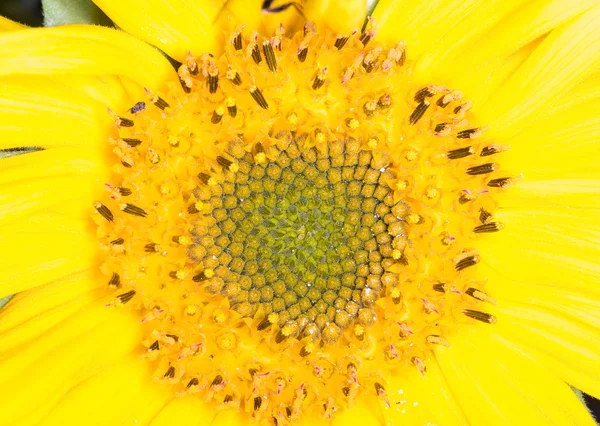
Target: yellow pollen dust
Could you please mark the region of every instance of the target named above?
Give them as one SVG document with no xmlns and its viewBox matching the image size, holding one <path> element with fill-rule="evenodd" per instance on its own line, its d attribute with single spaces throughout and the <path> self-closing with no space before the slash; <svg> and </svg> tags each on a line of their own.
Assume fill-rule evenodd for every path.
<svg viewBox="0 0 600 426">
<path fill-rule="evenodd" d="M 413 65 L 402 42 L 392 46 L 378 44 L 372 22 L 366 32 L 341 35 L 316 31 L 311 24 L 288 39 L 280 27 L 273 38 L 262 39 L 257 33 L 233 32 L 221 57 L 190 54 L 179 70 L 180 82 L 169 82 L 165 94 L 146 90 L 148 97 L 119 115 L 111 112 L 118 134 L 109 140 L 115 160 L 115 181 L 106 184 L 109 195 L 92 205 L 103 257 L 101 269 L 113 294 L 108 306 L 136 311 L 146 334 L 141 351 L 153 366 L 155 379 L 172 387 L 177 395 L 200 398 L 220 410 L 239 410 L 258 422 L 297 423 L 303 416 L 316 415 L 329 419 L 367 396 L 379 398 L 383 409 L 396 410 L 399 394 L 389 391 L 390 383 L 412 368 L 424 375 L 433 350 L 451 347 L 454 330 L 478 323 L 494 324 L 493 300 L 473 273 L 481 259 L 475 248 L 479 239 L 504 227 L 493 216 L 495 193 L 508 187 L 515 179 L 501 173 L 496 157 L 504 150 L 487 139 L 485 129 L 473 122 L 472 105 L 460 92 L 434 84 L 414 85 Z"/>
</svg>

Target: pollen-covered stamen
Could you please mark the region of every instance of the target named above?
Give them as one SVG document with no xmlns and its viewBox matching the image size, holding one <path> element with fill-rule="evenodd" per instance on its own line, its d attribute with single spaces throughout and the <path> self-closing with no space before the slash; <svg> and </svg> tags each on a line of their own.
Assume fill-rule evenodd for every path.
<svg viewBox="0 0 600 426">
<path fill-rule="evenodd" d="M 489 303 L 493 305 L 497 304 L 496 303 L 495 299 L 494 299 L 484 292 L 479 290 L 472 287 L 469 287 L 464 293 L 480 301 Z"/>
<path fill-rule="evenodd" d="M 265 110 L 269 108 L 269 106 L 265 98 L 260 89 L 256 86 L 252 86 L 249 90 L 252 97 L 261 108 L 265 109 Z"/>
<path fill-rule="evenodd" d="M 214 124 L 218 124 L 221 120 L 225 112 L 223 107 L 218 107 L 213 113 L 211 118 L 211 122 Z"/>
<path fill-rule="evenodd" d="M 235 50 L 241 50 L 243 47 L 242 36 L 241 32 L 237 31 L 233 33 L 232 32 L 230 40 Z"/>
<path fill-rule="evenodd" d="M 179 79 L 183 89 L 186 93 L 190 93 L 192 88 L 193 82 L 190 71 L 187 65 L 186 64 L 182 64 L 178 69 L 178 73 Z"/>
<path fill-rule="evenodd" d="M 230 97 L 226 99 L 226 104 L 229 115 L 234 119 L 237 115 L 237 106 L 235 101 L 236 100 Z"/>
<path fill-rule="evenodd" d="M 217 67 L 215 63 L 211 59 L 208 66 L 208 74 L 207 79 L 209 91 L 212 94 L 216 93 L 219 85 L 219 72 Z"/>
<path fill-rule="evenodd" d="M 483 129 L 481 128 L 473 128 L 475 129 L 470 129 L 461 131 L 457 133 L 457 138 L 462 139 L 475 139 L 480 137 L 483 133 Z"/>
<path fill-rule="evenodd" d="M 263 53 L 264 53 L 267 64 L 271 72 L 276 72 L 277 70 L 277 62 L 275 54 L 273 48 L 272 43 L 269 41 L 264 41 L 263 44 Z"/>
<path fill-rule="evenodd" d="M 343 35 L 339 35 L 336 39 L 334 45 L 338 50 L 342 49 L 346 44 L 350 37 L 351 36 Z"/>
<path fill-rule="evenodd" d="M 247 55 L 252 57 L 252 58 L 256 64 L 260 64 L 261 61 L 262 63 L 262 58 L 258 44 L 258 33 L 255 32 L 252 37 L 253 41 L 247 45 Z"/>
<path fill-rule="evenodd" d="M 169 104 L 163 99 L 159 96 L 153 93 L 153 92 L 146 88 L 144 88 L 144 89 L 149 100 L 158 108 L 162 110 L 163 110 L 169 107 Z"/>
</svg>

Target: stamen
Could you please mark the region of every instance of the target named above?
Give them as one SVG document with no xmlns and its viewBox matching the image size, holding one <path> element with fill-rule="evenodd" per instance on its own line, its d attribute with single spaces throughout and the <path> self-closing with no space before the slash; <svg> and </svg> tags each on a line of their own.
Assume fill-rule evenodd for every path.
<svg viewBox="0 0 600 426">
<path fill-rule="evenodd" d="M 431 344 L 435 344 L 440 345 L 447 347 L 451 346 L 449 341 L 445 338 L 441 336 L 437 335 L 430 335 L 426 337 L 426 341 Z"/>
<path fill-rule="evenodd" d="M 170 366 L 166 372 L 163 377 L 166 378 L 174 378 L 175 374 L 175 368 L 172 366 Z"/>
<path fill-rule="evenodd" d="M 265 109 L 265 110 L 269 108 L 269 106 L 260 89 L 256 86 L 252 86 L 250 89 L 250 93 L 253 98 L 261 108 Z"/>
<path fill-rule="evenodd" d="M 94 207 L 99 214 L 104 217 L 107 221 L 112 222 L 114 222 L 114 216 L 110 209 L 101 203 L 99 202 L 94 202 Z"/>
<path fill-rule="evenodd" d="M 132 194 L 132 190 L 128 188 L 120 187 L 116 189 L 117 190 L 121 196 L 129 196 Z"/>
<path fill-rule="evenodd" d="M 480 262 L 480 260 L 479 256 L 475 255 L 471 256 L 468 256 L 464 258 L 456 263 L 455 268 L 457 271 L 461 271 L 466 268 L 473 266 Z"/>
<path fill-rule="evenodd" d="M 481 151 L 480 156 L 487 156 L 502 152 L 502 148 L 498 146 L 492 145 L 484 147 Z"/>
<path fill-rule="evenodd" d="M 255 63 L 259 65 L 262 60 L 262 59 L 258 45 L 259 44 L 253 43 L 253 46 L 251 51 L 251 55 Z"/>
<path fill-rule="evenodd" d="M 209 92 L 212 94 L 216 93 L 216 92 L 218 88 L 219 77 L 218 73 L 218 69 L 215 63 L 211 61 L 209 66 L 208 75 L 208 80 Z"/>
<path fill-rule="evenodd" d="M 238 51 L 242 49 L 242 36 L 240 32 L 235 32 L 237 33 L 233 33 L 231 40 L 232 46 L 233 44 L 234 49 Z"/>
<path fill-rule="evenodd" d="M 474 139 L 478 138 L 482 135 L 483 131 L 483 129 L 479 128 L 475 128 L 471 129 L 465 130 L 459 132 L 458 131 L 457 138 L 466 139 Z"/>
<path fill-rule="evenodd" d="M 490 180 L 487 184 L 487 186 L 491 187 L 500 188 L 505 188 L 511 184 L 513 180 L 509 177 L 505 177 L 503 178 L 498 178 Z"/>
<path fill-rule="evenodd" d="M 142 140 L 134 138 L 122 138 L 121 140 L 127 144 L 129 146 L 133 148 L 139 146 L 142 142 Z"/>
<path fill-rule="evenodd" d="M 346 44 L 350 37 L 350 36 L 341 35 L 337 37 L 334 46 L 339 50 L 341 50 Z"/>
<path fill-rule="evenodd" d="M 427 101 L 422 101 L 416 108 L 410 116 L 409 118 L 409 122 L 411 125 L 415 125 L 425 113 L 431 104 Z"/>
<path fill-rule="evenodd" d="M 145 87 L 144 89 L 150 101 L 157 107 L 162 110 L 169 107 L 169 104 L 163 99 Z"/>
<path fill-rule="evenodd" d="M 297 57 L 300 62 L 305 62 L 308 52 L 308 47 L 306 46 L 302 46 L 304 47 L 300 47 L 297 52 Z"/>
<path fill-rule="evenodd" d="M 125 293 L 118 295 L 117 297 L 120 302 L 120 303 L 124 304 L 131 300 L 135 295 L 136 293 L 136 291 L 132 290 Z"/>
<path fill-rule="evenodd" d="M 470 146 L 470 147 L 461 148 L 449 151 L 448 150 L 447 157 L 450 159 L 456 159 L 463 158 L 470 155 L 474 154 L 475 150 L 474 147 Z"/>
<path fill-rule="evenodd" d="M 498 222 L 492 222 L 477 226 L 473 229 L 473 232 L 478 233 L 487 233 L 496 232 L 502 229 L 503 229 L 503 224 L 502 224 Z"/>
<path fill-rule="evenodd" d="M 276 72 L 278 68 L 277 66 L 277 62 L 273 48 L 273 47 L 269 41 L 265 41 L 264 43 L 263 41 L 263 53 L 264 53 L 267 64 L 271 72 Z"/>
<path fill-rule="evenodd" d="M 193 276 L 192 280 L 195 282 L 201 282 L 211 278 L 214 276 L 214 271 L 211 269 L 207 269 Z"/>
<path fill-rule="evenodd" d="M 497 321 L 496 317 L 490 314 L 474 310 L 468 309 L 462 311 L 462 313 L 466 316 L 485 323 L 490 324 L 495 324 Z"/>
<path fill-rule="evenodd" d="M 150 243 L 145 245 L 145 251 L 149 253 L 159 252 L 160 251 L 160 247 L 158 244 L 154 243 Z"/>
<path fill-rule="evenodd" d="M 214 111 L 212 116 L 211 119 L 211 123 L 216 124 L 218 124 L 221 120 L 224 114 L 224 109 L 223 107 L 219 107 Z"/>
<path fill-rule="evenodd" d="M 316 90 L 323 86 L 324 83 L 328 72 L 328 67 L 325 67 L 317 73 L 313 82 L 312 89 Z"/>
<path fill-rule="evenodd" d="M 477 289 L 471 287 L 466 290 L 465 293 L 470 296 L 480 301 L 490 303 L 494 305 L 497 304 L 495 300 L 485 293 Z"/>
<path fill-rule="evenodd" d="M 199 73 L 199 69 L 196 61 L 194 57 L 191 52 L 192 51 L 188 51 L 187 54 L 186 58 L 187 64 L 188 69 L 191 75 L 196 75 Z"/>
<path fill-rule="evenodd" d="M 121 245 L 123 244 L 125 240 L 123 238 L 120 238 L 116 239 L 110 242 L 111 245 Z"/>
<path fill-rule="evenodd" d="M 138 216 L 142 217 L 146 217 L 148 215 L 146 211 L 145 211 L 141 208 L 134 205 L 133 204 L 125 203 L 120 206 L 120 209 L 124 212 L 129 214 Z"/>
<path fill-rule="evenodd" d="M 160 346 L 158 340 L 157 340 L 152 343 L 152 345 L 147 349 L 150 351 L 155 351 L 160 349 Z"/>
<path fill-rule="evenodd" d="M 496 170 L 496 164 L 492 163 L 486 163 L 486 164 L 475 166 L 468 168 L 466 173 L 473 176 L 477 175 L 486 174 L 490 173 Z"/>
<path fill-rule="evenodd" d="M 110 287 L 114 287 L 116 288 L 120 287 L 120 275 L 117 273 L 113 272 L 113 273 L 110 280 L 108 284 Z"/>
<path fill-rule="evenodd" d="M 236 103 L 234 99 L 230 97 L 231 98 L 227 98 L 226 103 L 228 112 L 231 117 L 234 118 L 237 116 L 237 108 Z"/>
<path fill-rule="evenodd" d="M 492 217 L 492 216 L 493 215 L 483 208 L 481 208 L 480 211 L 480 217 L 479 215 L 480 222 L 484 223 L 488 223 Z"/>
<path fill-rule="evenodd" d="M 239 86 L 242 82 L 241 78 L 238 72 L 229 66 L 229 68 L 226 74 L 226 78 L 232 82 L 234 84 Z"/>
</svg>

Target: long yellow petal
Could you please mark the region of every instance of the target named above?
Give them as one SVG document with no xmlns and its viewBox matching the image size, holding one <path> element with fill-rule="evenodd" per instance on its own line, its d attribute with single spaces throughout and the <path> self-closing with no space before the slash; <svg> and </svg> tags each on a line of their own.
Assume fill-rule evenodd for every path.
<svg viewBox="0 0 600 426">
<path fill-rule="evenodd" d="M 174 397 L 171 387 L 158 384 L 153 381 L 149 363 L 142 359 L 137 354 L 128 356 L 123 360 L 111 366 L 72 389 L 65 395 L 39 425 L 49 426 L 51 425 L 62 426 L 76 423 L 86 418 L 86 425 L 147 425 L 169 400 Z M 88 414 L 94 412 L 93 418 Z"/>
<path fill-rule="evenodd" d="M 169 402 L 151 422 L 149 426 L 169 426 L 183 424 L 194 426 L 198 426 L 211 425 L 216 414 L 213 408 L 207 404 L 200 398 L 189 397 L 187 398 L 175 398 Z"/>
<path fill-rule="evenodd" d="M 93 229 L 90 219 L 70 216 L 56 212 L 51 211 L 46 214 L 24 218 L 17 228 L 8 226 L 3 227 L 0 233 L 0 244 L 3 248 L 3 254 L 0 258 L 0 294 L 3 296 L 12 294 L 50 282 L 78 271 L 96 266 L 97 243 L 93 236 Z"/>
<path fill-rule="evenodd" d="M 3 47 L 0 53 L 0 75 L 25 74 L 53 75 L 62 74 L 97 75 L 113 74 L 127 76 L 140 84 L 159 91 L 167 79 L 176 80 L 176 74 L 169 62 L 155 49 L 143 42 L 120 31 L 98 26 L 82 25 L 68 25 L 49 28 L 36 28 L 0 33 L 0 43 Z"/>
<path fill-rule="evenodd" d="M 175 59 L 183 62 L 189 50 L 198 56 L 203 53 L 215 53 L 217 50 L 215 29 L 212 25 L 221 7 L 222 2 L 201 0 L 93 0 L 118 26 L 134 36 L 159 48 Z"/>
<path fill-rule="evenodd" d="M 490 124 L 490 134 L 499 138 L 507 138 L 517 133 L 527 122 L 529 118 L 545 111 L 546 103 L 568 90 L 575 84 L 583 80 L 594 72 L 600 64 L 600 27 L 596 24 L 600 19 L 600 4 L 592 8 L 570 23 L 565 24 L 551 33 L 507 82 L 498 91 L 483 108 L 478 109 L 481 121 Z"/>
<path fill-rule="evenodd" d="M 361 29 L 366 16 L 368 4 L 366 0 L 332 0 L 328 1 L 316 0 L 311 0 L 306 2 L 304 9 L 304 13 L 308 21 L 314 22 L 319 27 L 328 27 L 335 32 L 341 34 L 349 34 L 353 31 Z"/>
<path fill-rule="evenodd" d="M 0 362 L 0 383 L 3 389 L 10 389 L 10 392 L 5 392 L 0 404 L 3 414 L 0 418 L 0 425 L 9 425 L 35 423 L 43 419 L 52 408 L 65 393 L 108 365 L 121 359 L 139 345 L 141 337 L 139 322 L 130 316 L 100 304 L 83 310 L 77 315 L 68 319 L 51 331 L 46 333 L 39 338 L 4 356 Z"/>
<path fill-rule="evenodd" d="M 2 16 L 0 16 L 0 32 L 19 30 L 22 29 L 27 28 L 27 26 L 11 20 Z"/>
<path fill-rule="evenodd" d="M 106 143 L 110 128 L 114 128 L 110 120 L 105 106 L 81 92 L 62 85 L 48 77 L 37 77 L 12 76 L 0 79 L 0 141 L 0 149 L 28 146 L 48 147 L 53 146 L 98 146 Z"/>
<path fill-rule="evenodd" d="M 109 107 L 114 111 L 122 112 L 136 103 L 130 97 L 118 76 L 108 75 L 95 77 L 76 75 L 70 75 L 66 77 L 57 77 L 62 84 L 81 90 L 92 98 Z M 144 98 L 140 98 L 136 100 L 139 100 Z"/>
<path fill-rule="evenodd" d="M 456 334 L 452 339 L 452 348 L 436 348 L 436 356 L 451 390 L 458 400 L 468 419 L 470 424 L 525 424 L 594 425 L 593 419 L 566 383 L 517 352 L 508 347 L 488 330 L 478 327 L 473 327 Z"/>
</svg>

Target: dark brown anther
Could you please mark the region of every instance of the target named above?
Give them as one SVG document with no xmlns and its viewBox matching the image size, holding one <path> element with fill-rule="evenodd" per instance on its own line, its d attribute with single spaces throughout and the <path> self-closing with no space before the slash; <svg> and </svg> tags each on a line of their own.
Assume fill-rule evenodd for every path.
<svg viewBox="0 0 600 426">
<path fill-rule="evenodd" d="M 263 44 L 263 52 L 265 56 L 266 61 L 270 71 L 272 72 L 276 72 L 278 68 L 277 66 L 277 62 L 273 48 L 270 42 L 266 40 Z"/>
<path fill-rule="evenodd" d="M 350 392 L 350 388 L 349 387 L 346 387 L 342 388 L 342 391 L 344 395 L 345 396 L 347 397 L 348 396 Z"/>
<path fill-rule="evenodd" d="M 170 273 L 169 271 L 169 276 L 173 279 L 178 279 L 177 276 L 177 271 L 171 271 Z"/>
<path fill-rule="evenodd" d="M 306 346 L 303 346 L 300 351 L 300 355 L 301 357 L 305 357 L 309 355 L 310 355 L 311 352 L 307 350 Z"/>
<path fill-rule="evenodd" d="M 440 123 L 436 125 L 434 129 L 435 133 L 439 133 L 444 131 L 448 129 L 449 125 L 448 123 Z"/>
<path fill-rule="evenodd" d="M 216 158 L 218 164 L 225 169 L 227 169 L 228 171 L 229 167 L 234 163 L 232 161 L 222 156 L 218 156 L 217 159 Z"/>
<path fill-rule="evenodd" d="M 487 184 L 487 186 L 491 187 L 500 188 L 504 188 L 508 186 L 511 182 L 511 178 L 507 177 L 503 177 L 505 178 L 498 178 L 490 180 Z"/>
<path fill-rule="evenodd" d="M 129 168 L 133 167 L 132 166 L 132 165 L 124 161 L 121 161 L 121 163 L 124 167 Z"/>
<path fill-rule="evenodd" d="M 308 52 L 308 47 L 304 47 L 300 49 L 299 49 L 297 53 L 298 60 L 301 62 L 305 62 Z"/>
<path fill-rule="evenodd" d="M 124 239 L 123 238 L 120 238 L 113 240 L 109 243 L 112 245 L 122 245 L 124 243 Z"/>
<path fill-rule="evenodd" d="M 448 284 L 444 283 L 439 283 L 434 285 L 433 284 L 433 289 L 438 292 L 442 293 L 446 293 L 448 290 Z"/>
<path fill-rule="evenodd" d="M 259 331 L 261 331 L 266 329 L 272 325 L 268 318 L 265 318 L 258 324 L 257 329 Z"/>
<path fill-rule="evenodd" d="M 145 251 L 149 253 L 154 253 L 159 251 L 159 247 L 158 244 L 154 243 L 150 243 L 145 245 Z"/>
<path fill-rule="evenodd" d="M 121 196 L 129 196 L 132 194 L 132 190 L 128 188 L 122 187 L 120 187 L 116 189 L 118 190 L 118 191 Z"/>
<path fill-rule="evenodd" d="M 447 156 L 448 159 L 457 159 L 466 157 L 470 155 L 474 154 L 475 150 L 472 146 L 469 147 L 461 148 L 448 151 Z"/>
<path fill-rule="evenodd" d="M 362 65 L 366 72 L 369 73 L 373 70 L 375 66 L 375 62 L 373 61 L 363 61 Z"/>
<path fill-rule="evenodd" d="M 135 296 L 136 292 L 133 290 L 130 291 L 119 295 L 117 297 L 121 303 L 125 304 L 126 303 L 129 301 Z"/>
<path fill-rule="evenodd" d="M 129 214 L 141 217 L 146 217 L 148 214 L 145 210 L 132 204 L 127 203 L 123 205 L 122 204 L 121 209 L 122 211 Z"/>
<path fill-rule="evenodd" d="M 242 82 L 241 77 L 237 71 L 235 74 L 235 75 L 231 81 L 236 85 L 240 85 Z"/>
<path fill-rule="evenodd" d="M 254 409 L 255 411 L 259 409 L 261 407 L 262 403 L 262 397 L 258 396 L 254 398 Z"/>
<path fill-rule="evenodd" d="M 203 271 L 197 274 L 192 277 L 192 281 L 196 282 L 200 282 L 204 281 L 210 277 L 205 274 L 205 271 Z"/>
<path fill-rule="evenodd" d="M 153 100 L 153 104 L 157 107 L 162 110 L 169 107 L 169 105 L 165 100 L 158 96 L 155 96 L 155 99 Z"/>
<path fill-rule="evenodd" d="M 378 100 L 377 104 L 379 108 L 384 109 L 391 107 L 392 101 L 391 95 L 387 94 L 384 95 L 382 95 Z"/>
<path fill-rule="evenodd" d="M 134 125 L 134 121 L 130 119 L 122 117 L 118 117 L 118 125 L 121 127 L 133 127 Z"/>
<path fill-rule="evenodd" d="M 496 170 L 496 165 L 493 163 L 487 163 L 485 164 L 471 167 L 467 169 L 466 174 L 474 176 L 476 175 L 487 174 L 492 172 Z"/>
<path fill-rule="evenodd" d="M 114 222 L 114 216 L 110 209 L 101 203 L 97 202 L 93 204 L 96 210 L 96 211 L 108 221 L 110 222 Z"/>
<path fill-rule="evenodd" d="M 458 262 L 456 263 L 455 267 L 456 271 L 461 271 L 471 266 L 477 265 L 480 261 L 480 260 L 479 256 L 473 255 L 474 256 L 469 256 L 464 258 Z"/>
<path fill-rule="evenodd" d="M 484 293 L 479 290 L 472 287 L 470 287 L 464 292 L 468 295 L 478 300 L 483 301 L 487 301 L 488 299 L 487 294 Z"/>
<path fill-rule="evenodd" d="M 360 37 L 359 39 L 363 46 L 364 47 L 368 44 L 372 37 L 372 36 L 370 32 L 363 32 Z"/>
<path fill-rule="evenodd" d="M 172 365 L 171 368 L 170 366 L 166 372 L 163 377 L 166 378 L 174 378 L 175 374 L 175 369 Z"/>
<path fill-rule="evenodd" d="M 502 229 L 503 227 L 502 223 L 496 222 L 489 222 L 491 223 L 486 223 L 482 225 L 476 226 L 473 230 L 474 233 L 487 233 L 496 232 Z"/>
<path fill-rule="evenodd" d="M 446 95 L 442 95 L 436 102 L 436 105 L 442 108 L 445 108 L 452 100 L 452 96 L 449 94 L 444 94 Z"/>
<path fill-rule="evenodd" d="M 215 71 L 211 73 L 209 73 L 208 78 L 208 82 L 209 92 L 212 94 L 216 93 L 218 86 L 219 78 L 218 74 L 218 70 L 215 69 Z"/>
<path fill-rule="evenodd" d="M 474 319 L 488 324 L 492 324 L 496 323 L 497 320 L 495 316 L 490 314 L 474 310 L 469 309 L 465 309 L 462 313 L 466 316 Z"/>
<path fill-rule="evenodd" d="M 232 39 L 232 44 L 235 50 L 241 50 L 243 46 L 242 45 L 242 37 L 241 33 L 238 32 Z"/>
<path fill-rule="evenodd" d="M 199 380 L 196 378 L 192 378 L 187 384 L 186 386 L 188 389 L 199 384 Z"/>
<path fill-rule="evenodd" d="M 231 402 L 232 400 L 233 402 L 233 396 L 228 394 L 228 395 L 225 396 L 223 402 L 226 404 Z"/>
<path fill-rule="evenodd" d="M 428 97 L 430 97 L 434 95 L 434 93 L 431 89 L 430 87 L 424 87 L 416 92 L 414 96 L 414 101 L 420 103 L 421 103 Z"/>
<path fill-rule="evenodd" d="M 195 203 L 188 206 L 187 210 L 189 214 L 195 214 L 199 213 L 199 212 L 196 207 L 196 205 Z"/>
<path fill-rule="evenodd" d="M 264 151 L 264 146 L 261 142 L 257 142 L 254 147 L 254 153 L 256 154 L 265 152 Z"/>
<path fill-rule="evenodd" d="M 269 108 L 269 106 L 264 96 L 261 91 L 257 86 L 254 86 L 250 88 L 250 93 L 252 97 L 261 108 L 265 109 L 265 110 Z"/>
<path fill-rule="evenodd" d="M 161 349 L 160 348 L 160 346 L 158 340 L 157 340 L 152 343 L 152 344 L 148 349 L 149 351 L 153 351 Z"/>
<path fill-rule="evenodd" d="M 235 118 L 237 115 L 237 105 L 233 104 L 234 105 L 228 105 L 227 108 L 229 115 L 233 118 Z"/>
<path fill-rule="evenodd" d="M 408 266 L 409 262 L 408 263 L 408 259 L 404 253 L 403 253 L 398 260 L 399 263 L 405 266 Z"/>
<path fill-rule="evenodd" d="M 488 223 L 488 221 L 492 218 L 492 214 L 483 208 L 480 209 L 480 214 L 479 218 L 482 223 Z"/>
<path fill-rule="evenodd" d="M 251 55 L 255 63 L 259 65 L 262 60 L 262 59 L 259 48 L 257 44 L 255 44 L 252 49 L 252 51 Z"/>
<path fill-rule="evenodd" d="M 211 384 L 211 386 L 216 386 L 220 385 L 223 381 L 223 379 L 221 375 L 217 375 L 213 380 Z"/>
<path fill-rule="evenodd" d="M 165 336 L 170 338 L 174 340 L 176 342 L 180 341 L 179 340 L 178 336 L 177 335 L 169 334 L 165 334 Z"/>
<path fill-rule="evenodd" d="M 457 133 L 457 138 L 464 139 L 474 139 L 482 135 L 482 129 L 478 128 L 472 128 L 474 129 L 469 129 L 461 131 Z"/>
<path fill-rule="evenodd" d="M 385 389 L 380 383 L 376 382 L 375 381 L 374 386 L 375 390 L 378 396 L 379 395 L 385 394 Z"/>
<path fill-rule="evenodd" d="M 316 90 L 323 86 L 324 82 L 325 84 L 325 79 L 322 79 L 320 73 L 318 73 L 315 77 L 312 86 L 313 89 Z"/>
<path fill-rule="evenodd" d="M 108 285 L 111 287 L 117 288 L 120 287 L 120 275 L 117 273 L 113 272 L 113 273 L 110 280 L 109 281 Z"/>
<path fill-rule="evenodd" d="M 468 202 L 473 200 L 476 197 L 474 197 L 469 193 L 462 192 L 458 200 L 460 204 L 464 204 Z"/>
<path fill-rule="evenodd" d="M 498 148 L 498 147 L 491 145 L 493 146 L 487 146 L 483 148 L 482 149 L 480 155 L 481 156 L 487 156 L 495 154 L 501 152 Z"/>
<path fill-rule="evenodd" d="M 290 407 L 286 407 L 285 412 L 286 410 L 286 415 L 288 418 L 291 417 L 292 413 L 292 411 Z"/>
<path fill-rule="evenodd" d="M 192 88 L 189 84 L 189 82 L 192 80 L 188 80 L 185 78 L 186 77 L 181 75 L 181 70 L 178 75 L 181 86 L 185 93 L 189 94 L 192 90 Z"/>
<path fill-rule="evenodd" d="M 137 102 L 130 110 L 130 112 L 134 114 L 139 112 L 145 110 L 145 102 Z"/>
<path fill-rule="evenodd" d="M 410 114 L 409 121 L 410 125 L 413 125 L 417 123 L 423 116 L 427 110 L 429 108 L 430 104 L 428 101 L 424 101 L 417 106 L 411 115 Z"/>
<path fill-rule="evenodd" d="M 207 174 L 202 172 L 197 175 L 199 179 L 202 183 L 206 185 L 209 181 L 211 177 Z"/>
<path fill-rule="evenodd" d="M 337 37 L 334 46 L 339 50 L 341 50 L 346 44 L 349 39 L 349 36 L 347 36 L 341 35 Z"/>
<path fill-rule="evenodd" d="M 249 369 L 249 371 L 250 377 L 254 377 L 258 372 L 259 370 L 253 368 Z"/>
<path fill-rule="evenodd" d="M 122 138 L 123 143 L 124 142 L 131 147 L 135 147 L 141 144 L 142 142 L 142 140 L 134 138 Z"/>
<path fill-rule="evenodd" d="M 214 111 L 212 116 L 211 119 L 211 123 L 216 124 L 218 124 L 221 120 L 223 116 L 222 111 L 223 113 L 222 108 L 218 108 L 218 109 Z"/>
<path fill-rule="evenodd" d="M 283 341 L 287 338 L 287 336 L 283 334 L 281 330 L 280 330 L 276 336 L 275 340 L 277 344 L 281 343 Z"/>
</svg>

